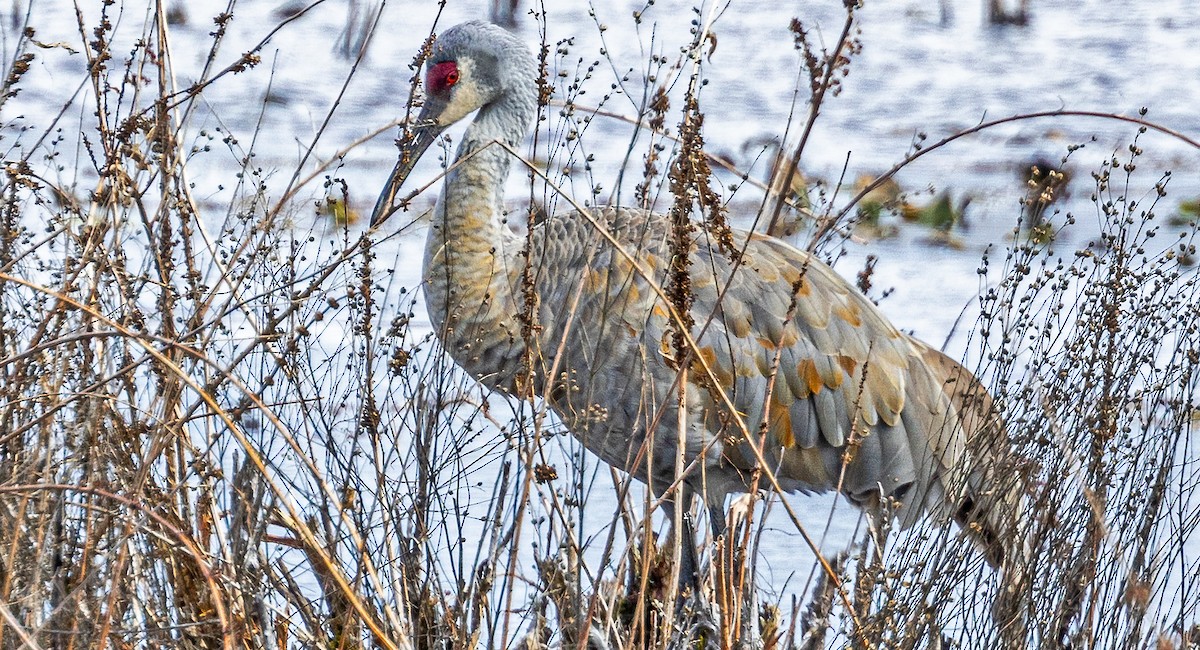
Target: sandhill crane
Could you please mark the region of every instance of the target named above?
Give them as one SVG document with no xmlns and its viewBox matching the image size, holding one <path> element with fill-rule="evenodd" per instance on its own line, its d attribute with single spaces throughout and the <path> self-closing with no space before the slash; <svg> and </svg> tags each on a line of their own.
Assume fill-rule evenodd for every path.
<svg viewBox="0 0 1200 650">
<path fill-rule="evenodd" d="M 823 262 L 774 237 L 734 230 L 735 247 L 743 252 L 739 265 L 701 236 L 690 250 L 691 313 L 696 324 L 687 363 L 681 363 L 667 342 L 673 310 L 661 289 L 670 265 L 669 222 L 664 216 L 629 208 L 601 208 L 557 214 L 531 226 L 530 245 L 504 225 L 503 184 L 538 108 L 538 67 L 530 51 L 504 28 L 471 21 L 446 30 L 434 42 L 426 62 L 424 105 L 401 145 L 401 156 L 373 212 L 373 227 L 393 213 L 398 190 L 422 153 L 446 127 L 479 110 L 463 137 L 433 213 L 424 259 L 424 291 L 432 324 L 447 353 L 482 384 L 508 394 L 542 396 L 568 429 L 604 461 L 637 477 L 660 495 L 677 481 L 703 498 L 719 535 L 726 496 L 754 488 L 755 469 L 767 465 L 785 491 L 820 492 L 837 488 L 855 504 L 877 513 L 885 497 L 896 501 L 901 522 L 910 525 L 923 511 L 954 519 L 979 543 L 989 561 L 998 565 L 1019 495 L 997 468 L 1010 452 L 987 392 L 966 369 L 939 351 L 898 331 L 871 302 Z M 532 294 L 537 328 L 523 332 L 521 316 Z M 688 367 L 682 410 L 678 382 L 681 364 Z M 848 443 L 857 447 L 844 464 Z"/>
</svg>

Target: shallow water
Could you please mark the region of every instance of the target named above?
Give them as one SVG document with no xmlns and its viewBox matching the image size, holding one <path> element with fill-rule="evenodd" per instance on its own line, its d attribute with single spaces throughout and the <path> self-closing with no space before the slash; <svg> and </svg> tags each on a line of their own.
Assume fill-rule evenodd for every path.
<svg viewBox="0 0 1200 650">
<path fill-rule="evenodd" d="M 992 28 L 981 24 L 981 2 L 958 0 L 948 21 L 929 1 L 870 2 L 860 14 L 862 53 L 854 57 L 840 94 L 826 102 L 802 161 L 806 173 L 835 185 L 844 165 L 848 184 L 860 174 L 878 174 L 904 157 L 917 133 L 927 133 L 928 143 L 986 119 L 1061 108 L 1133 115 L 1148 106 L 1148 118 L 1192 137 L 1200 134 L 1200 15 L 1188 0 L 1158 2 L 1091 0 L 1035 0 L 1033 23 L 1025 28 Z M 334 53 L 337 35 L 347 23 L 346 5 L 324 4 L 280 30 L 262 52 L 262 65 L 219 82 L 187 130 L 234 133 L 243 144 L 196 156 L 190 166 L 200 195 L 216 207 L 229 200 L 228 175 L 255 136 L 255 161 L 268 171 L 270 188 L 279 193 L 336 101 L 338 107 L 317 142 L 314 156 L 321 160 L 402 114 L 412 73 L 406 66 L 432 26 L 438 9 L 433 2 L 389 2 L 365 59 L 338 101 L 352 63 Z M 911 165 L 897 178 L 916 193 L 929 186 L 972 198 L 964 251 L 928 244 L 925 233 L 910 227 L 894 239 L 848 244 L 837 268 L 851 277 L 868 254 L 878 256 L 875 285 L 895 290 L 880 306 L 902 328 L 939 345 L 950 334 L 961 310 L 980 292 L 979 255 L 988 244 L 1002 246 L 1019 216 L 1019 166 L 1035 158 L 1058 159 L 1071 144 L 1088 144 L 1070 160 L 1076 177 L 1068 208 L 1084 217 L 1059 245 L 1084 242 L 1095 233 L 1089 171 L 1129 143 L 1137 127 L 1097 119 L 1059 118 L 1014 123 L 965 139 Z M 764 9 L 765 3 L 733 2 L 715 19 L 716 46 L 703 67 L 709 84 L 701 93 L 707 145 L 761 179 L 767 170 L 745 143 L 780 137 L 787 130 L 800 64 L 787 26 L 793 10 Z M 640 94 L 647 57 L 658 52 L 674 63 L 688 42 L 692 3 L 660 0 L 653 4 L 614 2 L 595 7 L 595 20 L 584 2 L 555 3 L 548 9 L 547 42 L 575 39 L 561 63 L 574 75 L 576 60 L 600 61 L 578 105 L 597 103 L 615 77 L 634 71 L 628 88 Z M 85 80 L 82 57 L 52 49 L 40 55 L 25 90 L 5 112 L 43 129 Z M 1149 193 L 1161 170 L 1177 169 L 1166 204 L 1200 192 L 1196 167 L 1200 153 L 1169 137 L 1148 133 L 1141 141 L 1146 153 L 1138 192 Z M 367 213 L 397 155 L 389 132 L 350 151 L 335 173 L 347 181 L 354 208 Z M 214 15 L 225 5 L 188 3 L 189 21 L 172 31 L 175 73 L 181 86 L 197 78 L 205 63 Z M 581 140 L 596 160 L 592 177 L 611 188 L 634 132 L 628 123 L 597 117 Z M 261 39 L 279 22 L 271 3 L 238 6 L 215 65 L 223 68 Z M 809 567 L 807 550 L 796 545 L 787 522 L 772 520 L 777 531 L 762 538 L 771 582 L 779 589 L 798 590 L 803 583 L 783 584 L 793 567 Z M 417 287 L 423 231 L 390 238 L 378 251 L 381 259 L 394 258 L 398 285 Z M 73 7 L 61 2 L 35 4 L 32 21 L 44 43 L 78 41 Z M 822 43 L 831 44 L 841 27 L 840 1 L 806 2 L 800 17 Z M 833 499 L 829 497 L 794 497 L 791 502 L 819 535 Z M 826 548 L 841 549 L 858 525 L 857 515 L 843 504 L 834 518 Z M 484 15 L 484 3 L 450 1 L 440 21 L 443 26 Z M 302 202 L 292 218 L 296 231 L 330 236 L 308 206 Z M 119 33 L 137 32 L 147 17 L 134 2 L 117 19 Z M 603 108 L 632 118 L 642 97 L 615 96 Z M 612 510 L 611 490 L 599 480 L 596 510 L 605 521 Z M 537 24 L 526 16 L 519 30 L 532 46 L 538 42 Z M 412 177 L 421 184 L 436 171 L 436 160 L 425 160 Z M 746 188 L 735 205 L 750 211 L 759 195 Z M 527 181 L 513 177 L 510 196 L 528 195 Z M 570 185 L 576 196 L 587 196 L 587 182 Z M 948 345 L 952 355 L 963 351 L 961 335 Z M 94 22 L 96 7 L 86 7 L 85 22 Z M 644 11 L 640 28 L 631 17 L 634 10 Z M 384 232 L 407 218 L 396 214 Z M 429 327 L 419 306 L 417 323 Z M 597 23 L 606 25 L 602 45 Z M 630 166 L 640 169 L 640 152 Z M 796 115 L 806 110 L 801 96 Z"/>
</svg>

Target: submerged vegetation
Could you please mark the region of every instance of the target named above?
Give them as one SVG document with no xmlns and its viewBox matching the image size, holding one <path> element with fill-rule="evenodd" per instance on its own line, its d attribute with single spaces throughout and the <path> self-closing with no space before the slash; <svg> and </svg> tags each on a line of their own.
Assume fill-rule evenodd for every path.
<svg viewBox="0 0 1200 650">
<path fill-rule="evenodd" d="M 328 648 L 1003 647 L 1200 648 L 1200 277 L 1196 269 L 1197 210 L 1170 192 L 1176 174 L 1145 169 L 1146 131 L 1167 131 L 1142 116 L 1107 116 L 1131 133 L 1110 157 L 1094 170 L 1082 168 L 1072 147 L 1026 181 L 1029 194 L 1011 211 L 1012 237 L 989 246 L 981 266 L 978 309 L 957 326 L 969 341 L 963 362 L 988 386 L 1019 462 L 1009 475 L 1024 487 L 1024 531 L 1012 541 L 1024 569 L 1001 577 L 953 526 L 926 520 L 907 530 L 859 526 L 850 545 L 801 566 L 768 566 L 762 548 L 770 537 L 811 552 L 836 514 L 763 493 L 738 504 L 744 516 L 707 567 L 701 593 L 679 593 L 680 541 L 641 486 L 585 454 L 536 399 L 517 401 L 486 392 L 454 366 L 428 330 L 408 248 L 357 220 L 377 189 L 339 167 L 359 143 L 337 143 L 337 155 L 317 156 L 317 140 L 337 115 L 335 100 L 291 170 L 264 169 L 254 156 L 269 132 L 203 119 L 214 96 L 259 97 L 259 112 L 286 110 L 266 89 L 245 87 L 243 72 L 268 64 L 263 46 L 234 54 L 221 46 L 240 9 L 214 16 L 201 75 L 185 84 L 176 79 L 168 6 L 135 0 L 80 10 L 77 42 L 43 42 L 34 24 L 5 25 L 0 127 L 4 172 L 0 227 L 0 648 Z M 896 167 L 865 181 L 805 176 L 802 162 L 823 103 L 833 101 L 871 35 L 859 32 L 857 4 L 848 1 L 843 23 L 823 26 L 826 42 L 802 16 L 791 29 L 805 103 L 797 108 L 758 194 L 751 174 L 704 150 L 704 64 L 728 47 L 713 34 L 722 7 L 695 9 L 691 45 L 674 54 L 653 48 L 643 69 L 598 95 L 589 81 L 606 59 L 584 60 L 571 42 L 544 43 L 543 119 L 528 168 L 540 170 L 510 218 L 610 200 L 665 209 L 720 230 L 728 220 L 782 234 L 830 259 L 847 240 L 907 226 L 897 171 L 963 137 L 1024 118 L 1002 118 L 927 145 L 923 133 Z M 617 92 L 641 100 L 621 177 L 594 178 L 587 131 Z M 69 103 L 37 118 L 13 108 L 42 59 L 83 58 Z M 368 55 L 379 16 L 354 2 L 337 46 L 353 61 Z M 936 232 L 969 241 L 959 207 L 943 185 L 919 200 Z M 433 192 L 414 185 L 413 212 L 393 217 L 402 236 L 416 229 Z M 1067 157 L 1086 212 L 1058 203 Z M 264 44 L 321 4 L 298 6 L 260 34 Z M 545 12 L 538 6 L 524 20 L 530 42 L 545 37 Z M 210 191 L 191 169 L 216 165 L 222 190 Z M 869 262 L 858 285 L 881 300 Z M 1062 110 L 1044 114 L 1068 121 L 1106 116 Z M 655 17 L 649 3 L 630 19 L 636 26 Z M 1087 242 L 1060 236 L 1087 222 Z M 402 61 L 394 85 L 408 92 Z"/>
</svg>

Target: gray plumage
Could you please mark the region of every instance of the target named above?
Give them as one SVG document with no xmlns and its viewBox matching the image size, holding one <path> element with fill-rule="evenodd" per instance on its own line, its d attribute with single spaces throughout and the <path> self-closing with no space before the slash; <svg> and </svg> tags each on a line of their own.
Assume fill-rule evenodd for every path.
<svg viewBox="0 0 1200 650">
<path fill-rule="evenodd" d="M 721 508 L 728 493 L 748 490 L 757 457 L 732 418 L 741 417 L 752 436 L 762 431 L 762 451 L 786 491 L 819 492 L 837 487 L 856 504 L 875 511 L 884 495 L 899 500 L 901 523 L 910 524 L 924 511 L 966 523 L 994 563 L 1001 558 L 995 543 L 1010 530 L 1019 495 L 1012 486 L 998 487 L 997 464 L 1007 463 L 1009 447 L 986 390 L 954 360 L 893 328 L 874 305 L 824 263 L 776 238 L 735 230 L 735 246 L 746 251 L 740 268 L 701 235 L 689 254 L 696 329 L 698 350 L 688 375 L 684 461 L 693 468 L 683 481 L 714 507 Z M 537 298 L 536 328 L 528 356 L 521 326 L 524 240 L 502 225 L 502 189 L 513 159 L 494 139 L 518 148 L 536 114 L 537 72 L 534 56 L 512 35 L 493 25 L 471 21 L 449 29 L 436 40 L 427 62 L 426 103 L 374 213 L 374 226 L 387 217 L 402 182 L 422 152 L 446 126 L 479 109 L 461 144 L 435 210 L 425 253 L 424 289 L 433 328 L 450 356 L 483 384 L 508 394 L 543 396 L 573 434 L 606 462 L 634 475 L 660 493 L 675 481 L 679 418 L 666 305 L 649 281 L 578 212 L 557 214 L 532 227 L 530 261 Z M 666 218 L 642 211 L 609 208 L 590 211 L 660 287 L 666 283 L 670 246 Z M 521 386 L 525 358 L 533 360 L 533 386 Z M 738 413 L 728 413 L 718 390 L 728 395 Z M 777 378 L 768 400 L 768 378 L 777 366 Z M 843 467 L 848 441 L 856 447 Z"/>
</svg>

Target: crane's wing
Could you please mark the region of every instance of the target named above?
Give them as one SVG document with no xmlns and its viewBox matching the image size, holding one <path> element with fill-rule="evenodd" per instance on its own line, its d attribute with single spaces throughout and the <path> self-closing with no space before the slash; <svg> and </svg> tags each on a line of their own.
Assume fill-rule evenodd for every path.
<svg viewBox="0 0 1200 650">
<path fill-rule="evenodd" d="M 700 359 L 693 360 L 693 408 L 708 435 L 688 437 L 690 461 L 717 447 L 721 461 L 743 473 L 745 484 L 758 458 L 752 445 L 758 446 L 785 489 L 807 491 L 838 489 L 860 505 L 873 506 L 885 495 L 901 501 L 903 524 L 911 524 L 924 509 L 954 517 L 968 487 L 971 450 L 962 409 L 936 352 L 896 330 L 870 301 L 821 261 L 777 239 L 735 231 L 735 247 L 745 251 L 737 264 L 705 239 L 702 230 L 689 258 L 691 310 Z M 579 216 L 549 219 L 536 238 L 539 292 L 545 324 L 543 355 L 557 346 L 560 365 L 545 363 L 571 385 L 556 407 L 570 428 L 608 462 L 642 475 L 635 449 L 643 445 L 646 430 L 655 429 L 660 440 L 655 446 L 660 457 L 673 458 L 676 417 L 669 388 L 675 371 L 667 305 L 645 276 L 666 287 L 671 255 L 666 221 L 644 212 L 595 211 L 628 255 L 619 253 Z M 596 407 L 603 409 L 604 427 L 593 426 Z M 670 462 L 660 474 L 673 475 Z"/>
<path fill-rule="evenodd" d="M 737 267 L 710 246 L 698 245 L 692 259 L 693 314 L 699 331 L 700 353 L 713 369 L 719 389 L 728 395 L 752 434 L 764 431 L 762 451 L 786 489 L 807 490 L 838 489 L 860 505 L 875 505 L 883 495 L 900 500 L 903 523 L 910 524 L 923 509 L 950 515 L 965 485 L 966 436 L 959 412 L 939 370 L 930 365 L 924 348 L 892 326 L 875 306 L 827 265 L 779 240 L 740 232 L 737 237 L 746 252 Z M 734 447 L 745 467 L 755 464 L 756 455 L 745 439 Z"/>
</svg>

